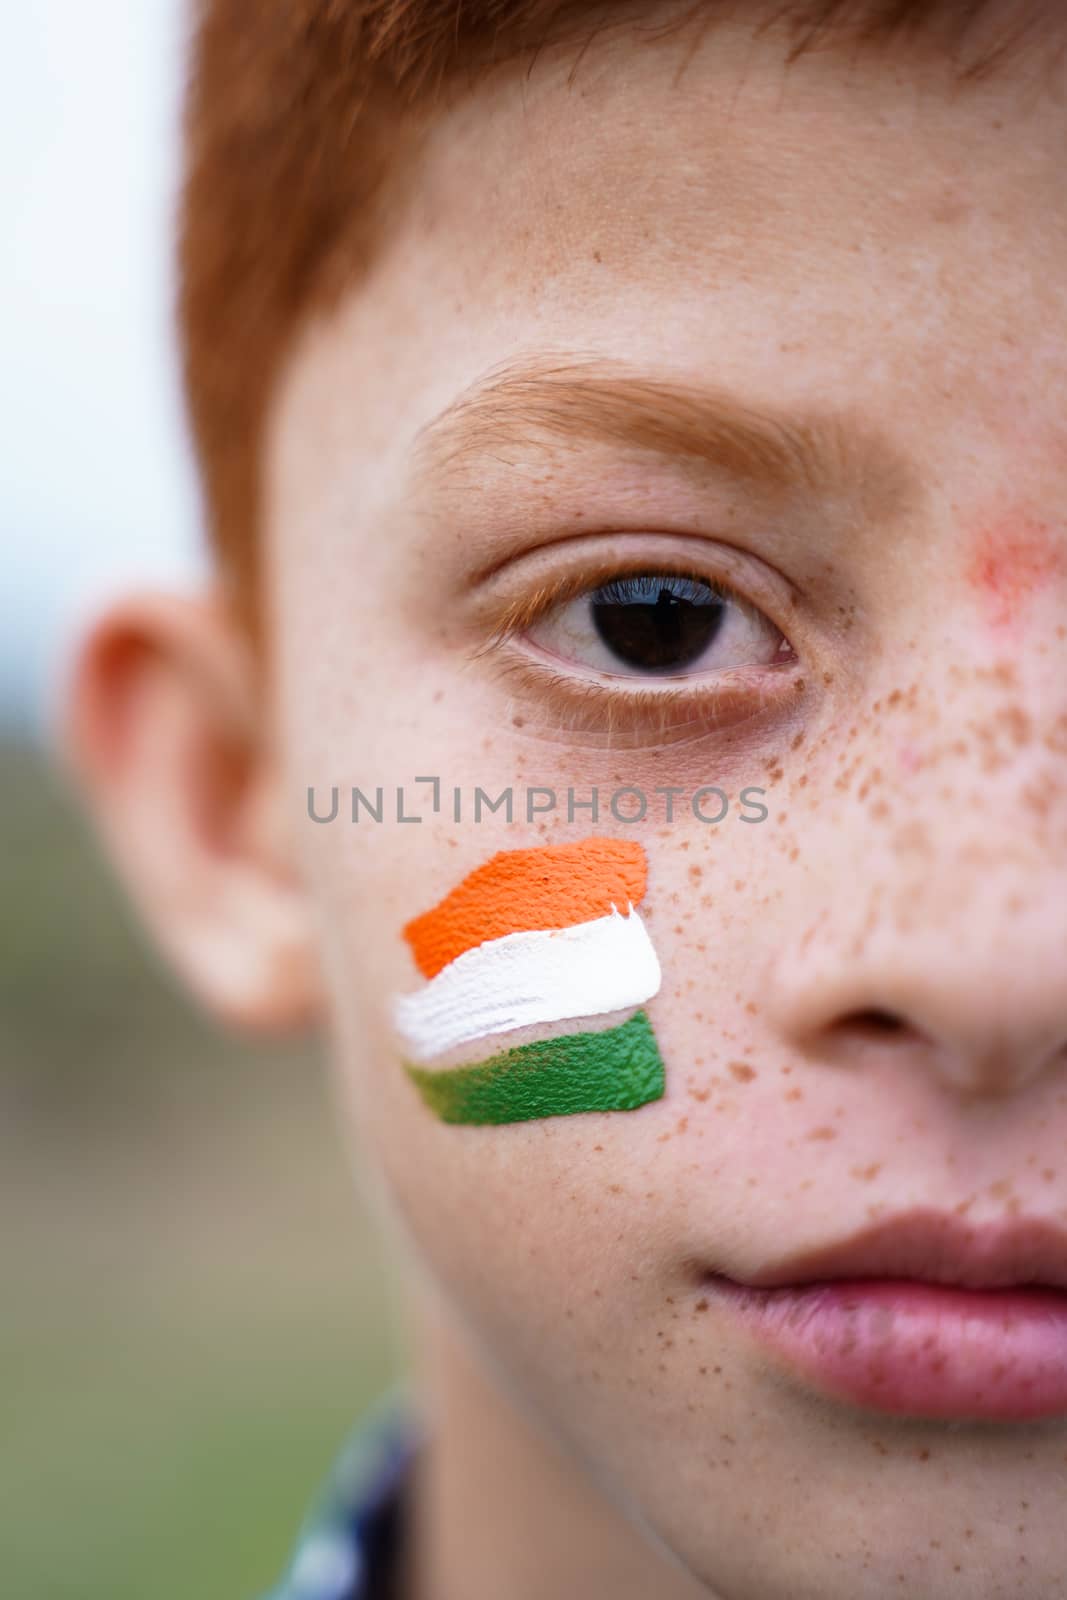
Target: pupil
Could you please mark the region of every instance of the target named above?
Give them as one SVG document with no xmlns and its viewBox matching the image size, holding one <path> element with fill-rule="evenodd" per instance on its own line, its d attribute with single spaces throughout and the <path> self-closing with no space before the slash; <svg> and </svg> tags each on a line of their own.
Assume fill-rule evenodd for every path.
<svg viewBox="0 0 1067 1600">
<path fill-rule="evenodd" d="M 675 672 L 696 662 L 713 641 L 724 619 L 727 602 L 708 585 L 698 580 L 651 575 L 617 579 L 598 588 L 591 596 L 593 623 L 602 642 L 623 664 L 649 672 Z"/>
</svg>

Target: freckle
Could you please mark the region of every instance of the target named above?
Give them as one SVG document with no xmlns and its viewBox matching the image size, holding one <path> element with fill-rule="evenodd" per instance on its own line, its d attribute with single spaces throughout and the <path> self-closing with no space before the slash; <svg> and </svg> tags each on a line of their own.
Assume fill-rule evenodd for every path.
<svg viewBox="0 0 1067 1600">
<path fill-rule="evenodd" d="M 728 1065 L 728 1069 L 733 1077 L 740 1082 L 751 1082 L 757 1075 L 755 1070 L 744 1062 L 732 1061 Z"/>
<path fill-rule="evenodd" d="M 689 866 L 688 871 L 688 875 L 691 881 L 696 882 L 702 878 L 703 870 L 700 865 L 694 863 Z"/>
<path fill-rule="evenodd" d="M 784 1101 L 794 1102 L 803 1099 L 803 1090 L 795 1086 L 784 1095 Z"/>
<path fill-rule="evenodd" d="M 829 1126 L 820 1126 L 810 1131 L 806 1136 L 809 1141 L 826 1141 L 838 1138 L 838 1130 Z"/>
</svg>

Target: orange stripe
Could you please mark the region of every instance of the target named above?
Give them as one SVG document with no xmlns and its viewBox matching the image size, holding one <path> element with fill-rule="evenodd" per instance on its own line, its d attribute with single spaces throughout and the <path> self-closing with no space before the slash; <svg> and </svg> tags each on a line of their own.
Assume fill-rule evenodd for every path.
<svg viewBox="0 0 1067 1600">
<path fill-rule="evenodd" d="M 561 928 L 609 914 L 613 903 L 621 912 L 644 897 L 647 873 L 644 849 L 635 842 L 605 838 L 590 838 L 570 845 L 499 852 L 465 878 L 437 906 L 410 921 L 403 930 L 421 973 L 429 979 L 466 950 L 510 933 Z"/>
</svg>

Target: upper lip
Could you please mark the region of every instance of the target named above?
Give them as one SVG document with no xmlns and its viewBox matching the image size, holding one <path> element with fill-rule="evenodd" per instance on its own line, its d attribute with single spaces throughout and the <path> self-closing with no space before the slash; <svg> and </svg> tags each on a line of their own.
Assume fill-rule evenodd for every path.
<svg viewBox="0 0 1067 1600">
<path fill-rule="evenodd" d="M 784 1258 L 738 1280 L 751 1287 L 766 1288 L 837 1279 L 876 1278 L 906 1279 L 977 1289 L 1031 1285 L 1067 1289 L 1067 1230 L 1045 1219 L 1017 1218 L 1002 1222 L 970 1225 L 957 1215 L 925 1210 L 913 1210 L 881 1221 L 842 1240 Z"/>
</svg>

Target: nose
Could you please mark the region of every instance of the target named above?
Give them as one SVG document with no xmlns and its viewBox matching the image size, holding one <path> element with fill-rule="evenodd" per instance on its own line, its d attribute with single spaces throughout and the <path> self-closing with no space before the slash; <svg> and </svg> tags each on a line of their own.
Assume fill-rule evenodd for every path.
<svg viewBox="0 0 1067 1600">
<path fill-rule="evenodd" d="M 856 863 L 780 956 L 771 990 L 778 1028 L 792 1046 L 809 1056 L 845 1064 L 891 1051 L 897 1060 L 937 1077 L 946 1088 L 963 1097 L 1015 1095 L 1044 1074 L 1067 1067 L 1067 885 L 1063 868 L 1044 862 L 987 864 L 986 872 L 945 852 L 937 871 L 872 881 L 868 895 L 856 894 L 863 881 Z"/>
</svg>

